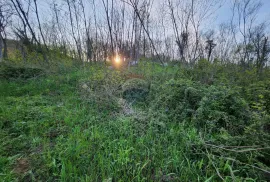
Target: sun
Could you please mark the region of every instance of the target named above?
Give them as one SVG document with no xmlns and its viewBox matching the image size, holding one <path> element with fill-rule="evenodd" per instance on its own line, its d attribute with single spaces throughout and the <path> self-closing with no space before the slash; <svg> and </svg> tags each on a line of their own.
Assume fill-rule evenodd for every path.
<svg viewBox="0 0 270 182">
<path fill-rule="evenodd" d="M 121 59 L 119 55 L 116 55 L 114 59 L 116 64 L 120 64 L 121 63 Z"/>
</svg>

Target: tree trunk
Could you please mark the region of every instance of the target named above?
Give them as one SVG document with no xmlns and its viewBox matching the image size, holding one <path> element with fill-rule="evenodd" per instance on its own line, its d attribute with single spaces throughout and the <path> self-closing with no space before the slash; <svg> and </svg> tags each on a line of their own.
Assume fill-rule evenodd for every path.
<svg viewBox="0 0 270 182">
<path fill-rule="evenodd" d="M 2 52 L 3 48 L 4 43 L 3 42 L 3 38 L 1 34 L 0 35 L 0 62 L 4 61 L 3 60 L 3 50 Z"/>
<path fill-rule="evenodd" d="M 6 59 L 8 58 L 8 54 L 7 45 L 7 40 L 5 37 L 3 40 L 3 47 L 4 45 L 3 50 L 3 58 Z"/>
</svg>

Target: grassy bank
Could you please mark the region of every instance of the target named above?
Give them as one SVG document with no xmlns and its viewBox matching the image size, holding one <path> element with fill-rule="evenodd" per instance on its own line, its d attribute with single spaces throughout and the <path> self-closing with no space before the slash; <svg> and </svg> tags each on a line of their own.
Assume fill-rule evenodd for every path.
<svg viewBox="0 0 270 182">
<path fill-rule="evenodd" d="M 251 70 L 241 71 L 235 66 L 230 67 L 204 63 L 200 63 L 192 69 L 179 66 L 162 67 L 158 65 L 146 63 L 134 68 L 130 71 L 124 70 L 110 70 L 102 66 L 89 66 L 79 69 L 73 69 L 60 73 L 48 73 L 30 78 L 1 78 L 0 93 L 0 181 L 157 181 L 265 181 L 270 180 L 270 118 L 269 114 L 270 98 L 270 83 L 268 79 L 260 80 Z"/>
</svg>

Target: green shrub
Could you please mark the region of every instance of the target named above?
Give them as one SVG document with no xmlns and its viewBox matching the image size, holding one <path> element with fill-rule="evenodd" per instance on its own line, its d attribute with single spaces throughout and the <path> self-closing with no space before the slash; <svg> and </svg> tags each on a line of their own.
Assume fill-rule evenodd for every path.
<svg viewBox="0 0 270 182">
<path fill-rule="evenodd" d="M 182 122 L 185 120 L 189 120 L 198 107 L 198 105 L 203 95 L 204 86 L 198 84 L 188 80 L 176 80 L 172 79 L 161 85 L 155 85 L 151 86 L 151 96 L 150 100 L 152 100 L 150 103 L 152 110 L 157 111 L 164 113 L 168 116 L 168 121 L 173 121 Z"/>
<path fill-rule="evenodd" d="M 231 134 L 235 135 L 243 133 L 245 126 L 250 123 L 251 112 L 245 100 L 241 98 L 237 92 L 222 86 L 210 86 L 208 88 L 201 84 L 185 80 L 171 80 L 157 88 L 155 99 L 152 95 L 153 100 L 151 103 L 152 110 L 159 110 L 167 116 L 169 121 L 183 122 L 184 121 L 193 121 L 199 130 L 206 130 L 210 134 L 219 132 L 219 130 L 223 128 Z"/>
<path fill-rule="evenodd" d="M 211 83 L 215 80 L 213 80 L 214 73 L 213 66 L 208 60 L 204 59 L 200 59 L 196 65 L 195 64 L 193 71 L 195 72 L 194 76 L 195 74 L 195 79 L 201 82 L 201 83 L 208 84 L 213 84 Z"/>
<path fill-rule="evenodd" d="M 144 101 L 145 100 L 147 95 L 149 91 L 149 85 L 145 80 L 136 78 L 135 78 L 127 80 L 122 86 L 123 96 L 123 98 L 130 102 Z"/>
<path fill-rule="evenodd" d="M 262 112 L 264 111 L 269 113 L 270 115 L 270 81 L 262 81 L 252 84 L 250 84 L 248 88 L 243 89 L 243 94 L 246 98 L 249 103 L 250 103 L 250 107 L 257 111 Z"/>
<path fill-rule="evenodd" d="M 0 78 L 9 79 L 16 79 L 20 78 L 23 79 L 27 79 L 37 77 L 45 74 L 45 71 L 43 69 L 37 68 L 18 67 L 15 67 L 4 65 L 5 66 L 1 66 Z"/>
<path fill-rule="evenodd" d="M 249 109 L 248 105 L 245 100 L 240 97 L 238 93 L 228 88 L 212 86 L 207 89 L 205 94 L 199 104 L 199 108 L 197 109 L 195 114 L 192 120 L 196 123 L 197 127 L 205 129 L 208 133 L 219 132 L 223 128 L 231 134 L 235 135 L 242 134 L 246 125 L 250 124 L 250 117 L 251 113 Z"/>
<path fill-rule="evenodd" d="M 101 68 L 101 69 L 96 70 L 96 72 L 90 72 L 87 76 L 87 77 L 80 80 L 79 81 L 79 89 L 83 100 L 95 107 L 101 112 L 106 115 L 106 114 L 115 112 L 119 111 L 120 108 L 118 102 L 119 98 L 121 95 L 121 84 L 123 81 L 123 79 L 120 72 L 116 71 L 108 71 Z"/>
</svg>

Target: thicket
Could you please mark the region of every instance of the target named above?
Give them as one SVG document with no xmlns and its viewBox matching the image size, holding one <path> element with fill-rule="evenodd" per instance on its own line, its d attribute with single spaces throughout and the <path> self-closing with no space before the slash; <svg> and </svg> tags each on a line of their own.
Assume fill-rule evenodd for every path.
<svg viewBox="0 0 270 182">
<path fill-rule="evenodd" d="M 270 181 L 270 169 L 270 70 L 266 67 L 259 76 L 254 66 L 244 67 L 234 64 L 211 63 L 205 60 L 201 60 L 191 67 L 178 64 L 174 64 L 163 67 L 158 64 L 144 61 L 129 70 L 111 70 L 103 65 L 85 65 L 81 68 L 67 69 L 59 73 L 31 70 L 26 71 L 5 66 L 1 68 L 5 76 L 1 76 L 0 144 L 0 179 L 6 181 L 16 180 L 21 181 L 41 180 L 54 181 L 172 181 Z M 17 73 L 27 73 L 27 77 Z M 45 74 L 36 76 L 36 72 Z"/>
</svg>

